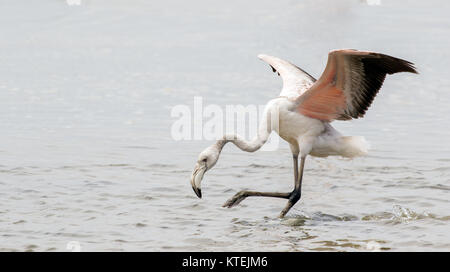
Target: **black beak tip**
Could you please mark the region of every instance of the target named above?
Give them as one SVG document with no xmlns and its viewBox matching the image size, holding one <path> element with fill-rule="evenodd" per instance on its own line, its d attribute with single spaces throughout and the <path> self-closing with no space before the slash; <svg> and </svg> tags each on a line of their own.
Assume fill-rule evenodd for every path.
<svg viewBox="0 0 450 272">
<path fill-rule="evenodd" d="M 200 198 L 201 200 L 202 196 L 201 189 L 196 189 L 198 188 L 193 187 L 193 189 L 198 198 Z"/>
</svg>

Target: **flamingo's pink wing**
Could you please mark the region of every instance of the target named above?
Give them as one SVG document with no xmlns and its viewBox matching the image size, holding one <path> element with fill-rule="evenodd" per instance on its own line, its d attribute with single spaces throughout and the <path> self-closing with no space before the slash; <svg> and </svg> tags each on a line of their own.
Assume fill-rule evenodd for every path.
<svg viewBox="0 0 450 272">
<path fill-rule="evenodd" d="M 313 77 L 303 70 L 295 65 L 289 62 L 276 57 L 262 54 L 258 55 L 258 57 L 270 65 L 272 69 L 272 71 L 277 73 L 282 77 L 283 83 L 283 87 L 280 96 L 285 96 L 294 99 L 298 97 L 302 94 L 313 85 L 316 80 Z"/>
<path fill-rule="evenodd" d="M 297 109 L 299 113 L 309 117 L 329 122 L 333 120 L 346 120 L 363 117 L 382 85 L 386 75 L 401 72 L 408 72 L 417 73 L 412 63 L 383 54 L 345 49 L 347 50 L 334 50 L 329 53 L 327 65 L 321 76 L 304 94 L 297 98 Z"/>
</svg>

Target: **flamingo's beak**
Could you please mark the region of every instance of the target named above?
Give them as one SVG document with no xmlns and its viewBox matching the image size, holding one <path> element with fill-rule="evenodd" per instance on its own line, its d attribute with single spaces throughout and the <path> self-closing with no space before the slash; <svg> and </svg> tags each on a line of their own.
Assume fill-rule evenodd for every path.
<svg viewBox="0 0 450 272">
<path fill-rule="evenodd" d="M 191 178 L 191 184 L 194 191 L 196 195 L 200 198 L 202 197 L 201 188 L 201 182 L 203 178 L 203 176 L 207 169 L 205 164 L 201 164 L 197 163 L 192 173 Z"/>
</svg>

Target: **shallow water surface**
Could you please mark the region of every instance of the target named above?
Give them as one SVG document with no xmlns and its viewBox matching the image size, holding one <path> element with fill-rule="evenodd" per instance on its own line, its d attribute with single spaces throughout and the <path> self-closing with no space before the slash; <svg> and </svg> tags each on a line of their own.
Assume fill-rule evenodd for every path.
<svg viewBox="0 0 450 272">
<path fill-rule="evenodd" d="M 450 133 L 449 129 L 450 102 L 448 69 L 450 37 L 449 5 L 447 1 L 380 1 L 381 5 L 369 5 L 364 1 L 228 1 L 224 2 L 194 1 L 188 5 L 181 1 L 81 1 L 81 5 L 69 5 L 64 1 L 4 1 L 0 10 L 0 132 L 0 251 L 66 251 L 70 242 L 77 242 L 83 251 L 355 251 L 378 250 L 387 251 L 450 250 Z M 204 104 L 231 105 L 262 105 L 279 93 L 282 81 L 255 55 L 265 53 L 291 60 L 317 78 L 322 71 L 329 51 L 336 48 L 357 48 L 382 52 L 413 61 L 421 75 L 405 74 L 390 75 L 365 118 L 348 122 L 333 122 L 334 126 L 345 135 L 364 135 L 373 147 L 367 157 L 351 160 L 334 157 L 325 159 L 307 158 L 301 200 L 283 220 L 277 218 L 286 200 L 249 198 L 235 208 L 225 209 L 220 206 L 238 190 L 289 191 L 294 184 L 290 148 L 285 142 L 275 151 L 242 152 L 232 145 L 226 146 L 216 167 L 205 175 L 202 200 L 197 199 L 189 185 L 189 178 L 199 152 L 213 142 L 208 140 L 174 141 L 171 135 L 171 108 L 182 103 L 192 107 L 194 95 L 204 97 Z"/>
</svg>

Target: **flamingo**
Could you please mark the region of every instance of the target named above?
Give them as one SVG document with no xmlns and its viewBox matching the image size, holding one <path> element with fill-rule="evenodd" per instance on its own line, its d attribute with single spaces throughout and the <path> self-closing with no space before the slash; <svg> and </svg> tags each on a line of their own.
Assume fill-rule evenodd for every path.
<svg viewBox="0 0 450 272">
<path fill-rule="evenodd" d="M 290 192 L 274 192 L 240 191 L 222 205 L 229 208 L 237 205 L 247 197 L 256 196 L 283 198 L 288 200 L 286 205 L 278 217 L 283 218 L 301 197 L 302 180 L 306 157 L 309 155 L 318 157 L 339 156 L 351 158 L 367 154 L 368 144 L 362 136 L 342 136 L 330 123 L 334 120 L 349 120 L 363 117 L 382 85 L 387 74 L 403 72 L 417 73 L 413 63 L 404 60 L 380 53 L 350 49 L 342 49 L 329 51 L 327 64 L 320 78 L 317 80 L 300 68 L 290 62 L 271 56 L 262 54 L 257 56 L 262 60 L 270 65 L 273 71 L 282 77 L 283 86 L 279 96 L 269 101 L 265 108 L 262 119 L 259 125 L 257 134 L 252 140 L 247 141 L 238 135 L 226 135 L 200 153 L 190 180 L 193 190 L 198 197 L 202 198 L 201 182 L 206 171 L 214 167 L 225 144 L 231 142 L 244 151 L 253 152 L 259 149 L 268 139 L 273 130 L 283 139 L 288 142 L 292 153 L 294 173 L 294 189 Z M 276 111 L 278 118 L 275 126 L 271 117 Z M 299 156 L 301 165 L 297 165 Z"/>
</svg>

